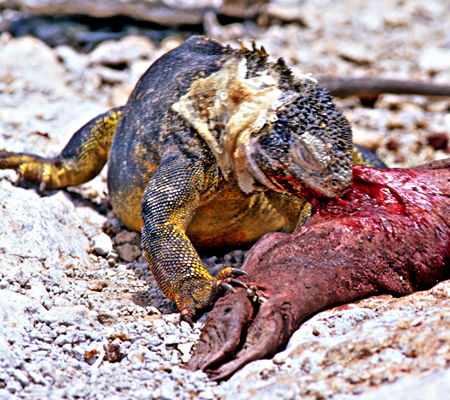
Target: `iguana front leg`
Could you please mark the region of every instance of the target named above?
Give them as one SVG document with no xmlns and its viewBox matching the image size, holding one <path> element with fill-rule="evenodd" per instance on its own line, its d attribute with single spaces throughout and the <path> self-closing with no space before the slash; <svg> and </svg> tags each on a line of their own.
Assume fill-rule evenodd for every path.
<svg viewBox="0 0 450 400">
<path fill-rule="evenodd" d="M 235 280 L 233 276 L 241 275 L 245 272 L 231 268 L 226 268 L 221 271 L 217 278 L 211 276 L 204 267 L 197 253 L 185 233 L 198 208 L 200 197 L 205 182 L 204 169 L 200 162 L 195 163 L 182 155 L 171 154 L 163 159 L 158 169 L 152 177 L 144 193 L 142 204 L 142 218 L 144 222 L 141 241 L 145 256 L 160 288 L 167 297 L 175 301 L 179 309 L 183 320 L 192 324 L 191 318 L 195 315 L 196 311 L 212 305 L 224 289 L 235 291 L 229 283 L 240 286 L 246 286 Z"/>
</svg>

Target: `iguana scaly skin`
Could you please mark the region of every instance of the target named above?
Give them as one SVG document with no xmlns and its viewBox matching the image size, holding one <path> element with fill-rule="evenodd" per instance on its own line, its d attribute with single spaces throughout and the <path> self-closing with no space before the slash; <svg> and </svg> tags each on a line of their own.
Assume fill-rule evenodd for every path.
<svg viewBox="0 0 450 400">
<path fill-rule="evenodd" d="M 265 233 L 278 230 L 286 224 L 286 232 L 294 231 L 308 216 L 308 204 L 300 198 L 307 192 L 329 197 L 340 195 L 350 186 L 352 160 L 383 166 L 372 154 L 353 147 L 350 127 L 344 116 L 336 110 L 327 91 L 309 76 L 294 76 L 281 59 L 274 63 L 269 61 L 264 49 L 233 49 L 202 37 L 193 37 L 155 62 L 138 82 L 126 105 L 112 110 L 92 120 L 75 134 L 60 155 L 47 159 L 28 154 L 0 151 L 0 168 L 16 168 L 21 178 L 39 183 L 41 189 L 55 189 L 86 182 L 99 173 L 109 157 L 108 186 L 111 203 L 117 215 L 128 228 L 142 232 L 143 249 L 154 276 L 165 295 L 174 300 L 187 322 L 200 309 L 210 306 L 224 288 L 234 290 L 229 284 L 240 285 L 233 277 L 240 272 L 225 268 L 215 279 L 204 268 L 194 247 L 229 247 L 254 242 Z"/>
</svg>

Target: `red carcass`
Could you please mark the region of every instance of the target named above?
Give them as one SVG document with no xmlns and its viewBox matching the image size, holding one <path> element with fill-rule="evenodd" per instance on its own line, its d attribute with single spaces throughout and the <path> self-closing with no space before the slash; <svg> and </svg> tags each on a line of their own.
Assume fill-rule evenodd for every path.
<svg viewBox="0 0 450 400">
<path fill-rule="evenodd" d="M 450 159 L 411 169 L 378 169 L 359 166 L 353 166 L 353 185 L 342 198 L 311 198 L 312 216 L 296 234 L 270 233 L 260 239 L 250 251 L 242 268 L 249 274 L 243 279 L 256 295 L 252 300 L 244 289 L 238 288 L 236 293 L 228 293 L 216 303 L 209 315 L 193 356 L 187 367 L 193 370 L 201 368 L 218 380 L 226 378 L 252 360 L 270 357 L 284 348 L 289 338 L 305 319 L 330 306 L 353 301 L 366 296 L 384 293 L 401 296 L 432 287 L 438 282 L 450 278 L 449 246 L 450 242 Z"/>
</svg>

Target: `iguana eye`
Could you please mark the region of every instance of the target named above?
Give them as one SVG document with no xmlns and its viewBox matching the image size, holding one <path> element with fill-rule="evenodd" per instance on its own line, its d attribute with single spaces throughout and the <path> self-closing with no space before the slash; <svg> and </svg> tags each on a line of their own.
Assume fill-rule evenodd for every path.
<svg viewBox="0 0 450 400">
<path fill-rule="evenodd" d="M 332 179 L 331 181 L 330 179 L 329 185 L 335 190 L 336 190 L 340 188 L 339 181 L 336 179 Z"/>
<path fill-rule="evenodd" d="M 296 163 L 301 166 L 310 169 L 316 170 L 320 169 L 318 164 L 313 157 L 306 148 L 301 145 L 292 149 L 291 153 Z"/>
</svg>

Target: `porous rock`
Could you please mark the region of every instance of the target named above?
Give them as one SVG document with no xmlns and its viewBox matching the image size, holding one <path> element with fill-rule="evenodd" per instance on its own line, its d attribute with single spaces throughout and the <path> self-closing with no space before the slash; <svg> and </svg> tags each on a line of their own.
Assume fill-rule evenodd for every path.
<svg viewBox="0 0 450 400">
<path fill-rule="evenodd" d="M 124 230 L 120 232 L 115 236 L 114 241 L 116 245 L 121 245 L 125 243 L 136 244 L 136 245 L 140 243 L 140 236 L 137 232 L 133 232 Z"/>
<path fill-rule="evenodd" d="M 132 245 L 128 243 L 124 243 L 126 244 L 117 247 L 117 251 L 118 251 L 120 257 L 124 260 L 128 262 L 132 262 L 133 261 L 141 255 L 141 251 L 139 247 L 136 245 Z"/>
<path fill-rule="evenodd" d="M 450 391 L 450 368 L 441 372 L 433 373 L 429 373 L 420 377 L 414 376 L 405 376 L 394 383 L 386 385 L 377 389 L 372 390 L 357 396 L 343 396 L 338 400 L 421 400 L 425 399 L 430 400 L 439 400 L 447 398 Z"/>
<path fill-rule="evenodd" d="M 90 310 L 84 305 L 78 305 L 74 306 L 67 306 L 53 307 L 48 311 L 44 312 L 39 315 L 39 319 L 43 322 L 49 324 L 56 323 L 68 326 L 73 325 L 82 326 L 88 326 L 96 321 L 98 313 Z"/>
<path fill-rule="evenodd" d="M 32 190 L 27 190 L 15 187 L 9 182 L 5 180 L 0 180 L 0 252 L 2 256 L 0 260 L 0 272 L 4 274 L 15 273 L 16 265 L 22 264 L 22 259 L 31 259 L 41 264 L 45 268 L 68 268 L 76 264 L 88 268 L 91 264 L 86 250 L 89 246 L 88 239 L 80 228 L 83 222 L 76 213 L 74 204 L 66 193 L 58 191 L 51 195 L 42 197 Z"/>
</svg>

